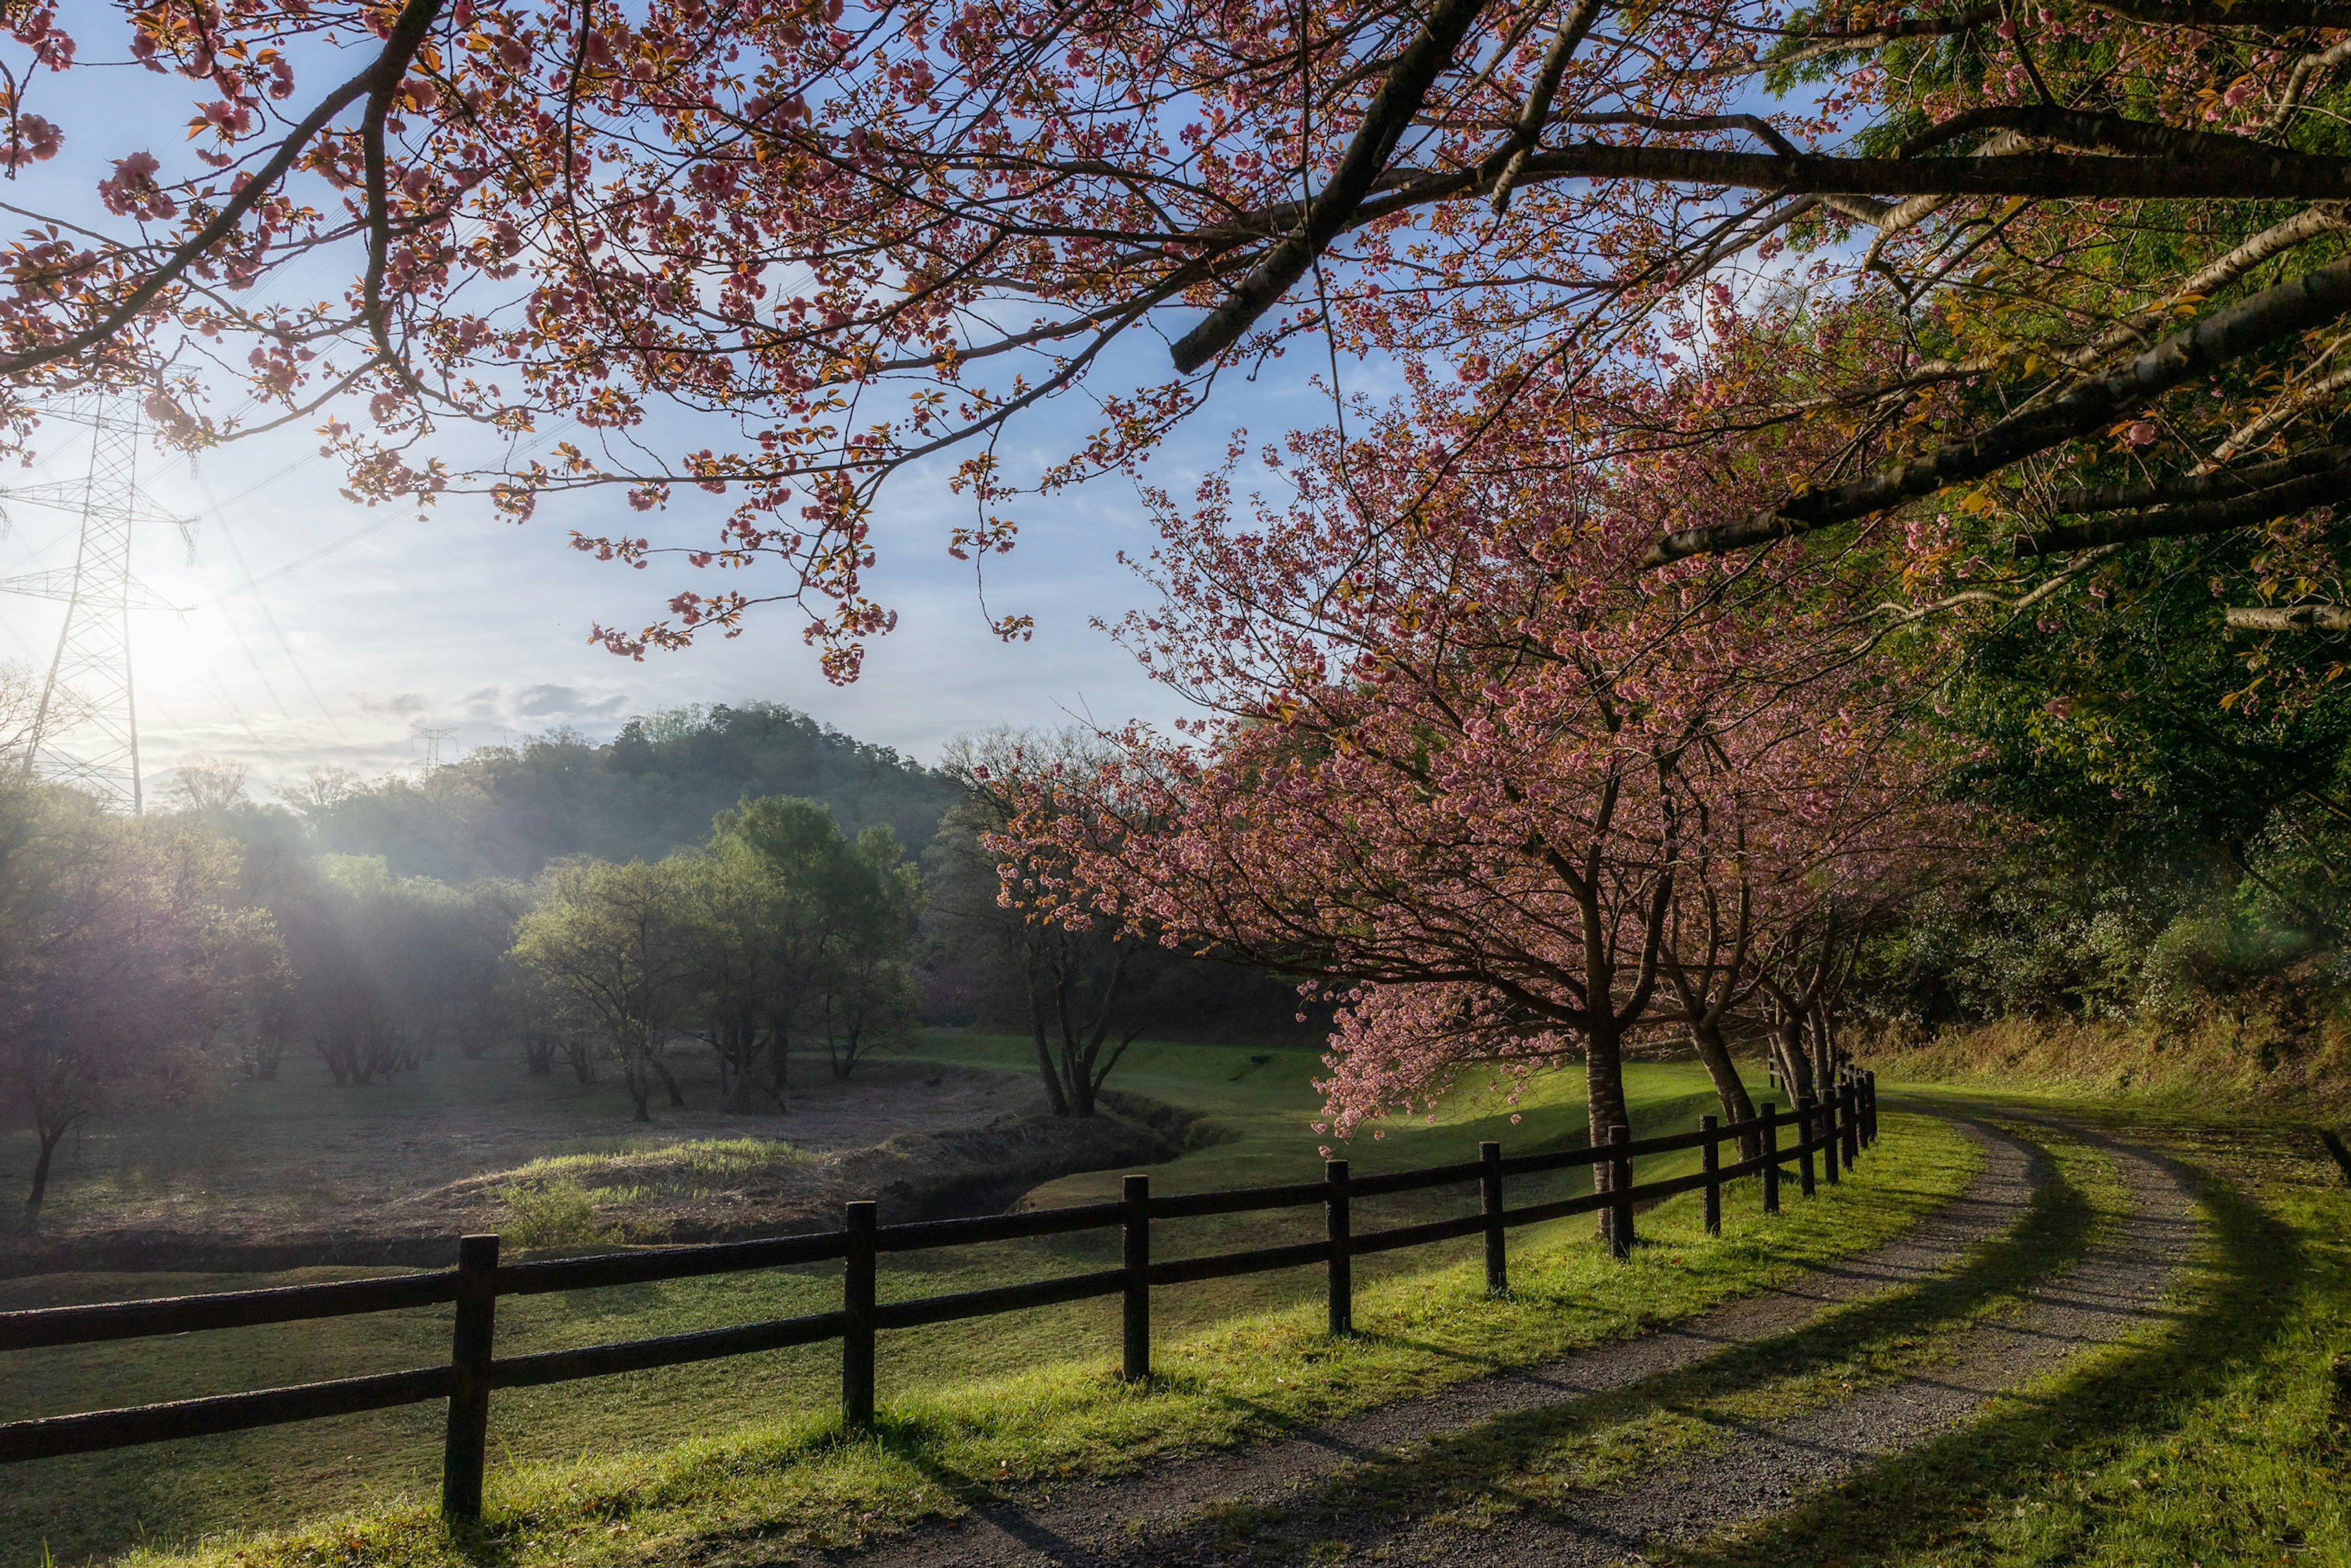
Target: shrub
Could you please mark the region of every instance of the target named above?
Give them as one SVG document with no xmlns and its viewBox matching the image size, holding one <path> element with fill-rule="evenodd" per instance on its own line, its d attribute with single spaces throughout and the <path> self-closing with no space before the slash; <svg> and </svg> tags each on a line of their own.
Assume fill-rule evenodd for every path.
<svg viewBox="0 0 2351 1568">
<path fill-rule="evenodd" d="M 555 1176 L 520 1181 L 507 1191 L 505 1239 L 524 1249 L 618 1243 L 623 1239 L 620 1225 L 599 1225 L 596 1197 L 573 1176 Z"/>
</svg>

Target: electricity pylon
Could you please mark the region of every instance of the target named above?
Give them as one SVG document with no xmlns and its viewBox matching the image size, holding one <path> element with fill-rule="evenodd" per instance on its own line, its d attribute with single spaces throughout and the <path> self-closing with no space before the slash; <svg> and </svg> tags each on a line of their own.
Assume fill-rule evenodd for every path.
<svg viewBox="0 0 2351 1568">
<path fill-rule="evenodd" d="M 45 420 L 85 425 L 92 435 L 88 471 L 84 482 L 34 485 L 0 492 L 0 502 L 33 504 L 79 514 L 81 523 L 75 567 L 0 580 L 0 591 L 65 601 L 68 610 L 34 724 L 26 766 L 41 776 L 82 788 L 136 815 L 143 807 L 130 642 L 130 611 L 170 606 L 131 578 L 130 561 L 134 525 L 169 522 L 178 528 L 193 556 L 194 524 L 162 512 L 137 486 L 135 467 L 141 423 L 136 405 L 126 394 L 96 392 L 75 398 L 68 408 L 44 414 Z"/>
<path fill-rule="evenodd" d="M 411 735 L 413 738 L 424 742 L 424 754 L 420 771 L 427 777 L 443 765 L 440 747 L 442 742 L 454 737 L 457 730 L 453 727 L 429 727 L 421 723 L 412 726 Z"/>
</svg>

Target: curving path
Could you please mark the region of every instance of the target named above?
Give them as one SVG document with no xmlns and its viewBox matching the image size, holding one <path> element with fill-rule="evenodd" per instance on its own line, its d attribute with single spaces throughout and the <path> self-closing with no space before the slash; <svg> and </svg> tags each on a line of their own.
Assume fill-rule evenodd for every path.
<svg viewBox="0 0 2351 1568">
<path fill-rule="evenodd" d="M 1493 1375 L 1273 1443 L 977 1509 L 957 1525 L 824 1560 L 873 1568 L 1143 1568 L 1144 1564 L 1326 1562 L 1364 1556 L 1395 1563 L 1597 1564 L 1621 1562 L 1785 1509 L 1797 1498 L 1959 1425 L 2000 1391 L 2031 1380 L 2083 1349 L 2116 1339 L 2157 1309 L 2196 1239 L 2194 1203 L 2180 1177 L 2153 1156 L 2070 1126 L 2068 1134 L 2105 1147 L 2131 1188 L 2134 1212 L 2072 1265 L 2038 1282 L 2019 1309 L 1950 1336 L 1929 1369 L 1788 1417 L 1746 1427 L 1733 1443 L 1666 1463 L 1636 1482 L 1476 1520 L 1360 1481 L 1377 1471 L 1410 1475 L 1416 1450 L 1549 1412 L 1804 1328 L 1830 1308 L 1917 1284 L 1952 1267 L 2017 1223 L 2046 1175 L 2046 1161 L 2033 1145 L 1982 1123 L 1963 1124 L 1986 1149 L 1984 1167 L 1963 1196 L 1890 1244 L 1639 1339 L 1595 1348 L 1552 1364 Z"/>
</svg>

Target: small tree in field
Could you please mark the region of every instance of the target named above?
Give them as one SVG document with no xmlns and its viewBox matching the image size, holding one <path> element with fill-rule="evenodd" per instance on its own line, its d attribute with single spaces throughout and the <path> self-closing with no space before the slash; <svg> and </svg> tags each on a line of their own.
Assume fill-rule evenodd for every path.
<svg viewBox="0 0 2351 1568">
<path fill-rule="evenodd" d="M 1055 1115 L 1093 1115 L 1102 1086 L 1146 1021 L 1134 1005 L 1135 972 L 1151 942 L 1107 912 L 1071 874 L 1074 857 L 1059 835 L 1086 841 L 1088 821 L 1107 826 L 1115 820 L 1099 813 L 1089 795 L 1113 752 L 1079 731 L 1049 735 L 1001 733 L 952 742 L 944 767 L 967 790 L 967 801 L 949 812 L 935 852 L 935 919 L 969 952 L 991 956 L 995 966 L 1015 975 L 1030 1026 L 1039 1071 Z"/>
<path fill-rule="evenodd" d="M 849 849 L 838 880 L 835 926 L 820 964 L 821 1004 L 830 1064 L 836 1077 L 846 1081 L 862 1054 L 877 1045 L 905 1040 L 914 1017 L 914 985 L 908 967 L 920 895 L 919 871 L 906 860 L 894 831 L 884 824 L 864 829 Z"/>
<path fill-rule="evenodd" d="M 239 1029 L 252 1028 L 285 977 L 282 953 L 267 916 L 226 906 L 237 870 L 233 846 L 190 822 L 113 818 L 78 793 L 13 781 L 0 787 L 0 1090 L 10 1113 L 34 1132 L 36 1157 L 26 1210 L 36 1216 L 47 1194 L 56 1150 L 66 1134 L 95 1116 L 128 1104 L 170 1103 L 193 1092 L 215 1046 Z"/>
<path fill-rule="evenodd" d="M 692 997 L 693 968 L 701 936 L 677 862 L 567 862 L 548 872 L 542 899 L 517 925 L 515 956 L 583 1014 L 595 1019 L 611 1053 L 620 1061 L 636 1121 L 651 1121 L 650 1098 L 656 1078 L 668 1087 L 674 1106 L 684 1102 L 662 1059 L 669 1033 Z"/>
</svg>

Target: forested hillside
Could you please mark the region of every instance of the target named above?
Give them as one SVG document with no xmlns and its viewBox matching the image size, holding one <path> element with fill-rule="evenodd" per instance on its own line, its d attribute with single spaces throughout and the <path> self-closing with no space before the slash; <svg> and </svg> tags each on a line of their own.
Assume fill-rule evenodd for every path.
<svg viewBox="0 0 2351 1568">
<path fill-rule="evenodd" d="M 552 859 L 582 853 L 608 860 L 654 859 L 707 835 L 714 816 L 747 796 L 785 795 L 824 800 L 851 837 L 868 826 L 888 825 L 914 853 L 927 845 L 956 791 L 946 780 L 891 748 L 861 742 L 779 704 L 754 703 L 743 706 L 698 705 L 631 719 L 609 745 L 560 730 L 507 747 L 485 748 L 415 781 L 392 777 L 365 785 L 348 776 L 315 775 L 304 808 L 321 851 L 382 857 L 392 874 L 460 880 L 483 875 L 529 877 Z"/>
</svg>

